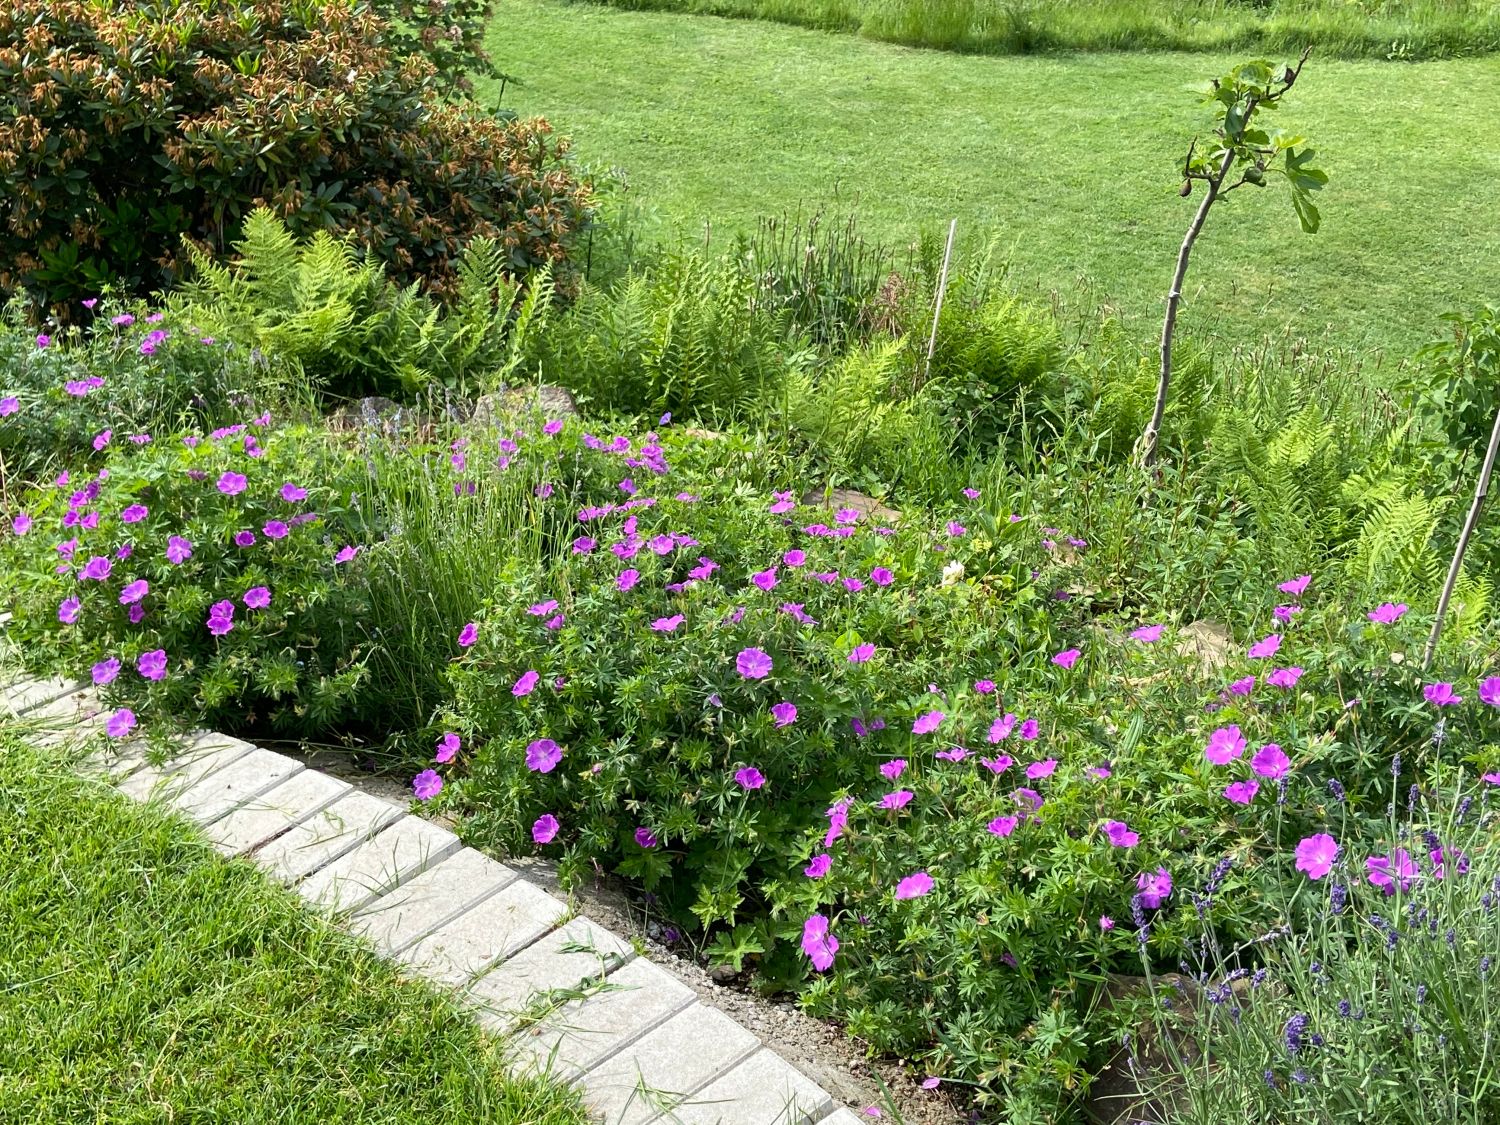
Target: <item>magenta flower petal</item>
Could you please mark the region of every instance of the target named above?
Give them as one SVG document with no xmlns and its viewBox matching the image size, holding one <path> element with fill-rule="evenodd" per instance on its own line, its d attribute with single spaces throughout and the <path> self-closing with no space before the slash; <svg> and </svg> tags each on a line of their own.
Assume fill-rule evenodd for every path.
<svg viewBox="0 0 1500 1125">
<path fill-rule="evenodd" d="M 413 777 L 412 786 L 415 797 L 419 800 L 425 802 L 437 796 L 441 791 L 444 784 L 440 775 L 432 769 L 426 769 Z"/>
<path fill-rule="evenodd" d="M 1295 848 L 1295 869 L 1305 873 L 1309 879 L 1319 880 L 1328 874 L 1339 853 L 1339 845 L 1331 835 L 1320 833 L 1302 839 Z"/>
<path fill-rule="evenodd" d="M 736 666 L 739 673 L 744 679 L 763 679 L 772 671 L 772 661 L 770 656 L 759 648 L 746 648 L 737 655 Z"/>
<path fill-rule="evenodd" d="M 911 899 L 924 896 L 932 890 L 934 882 L 926 871 L 918 871 L 901 879 L 898 883 L 895 892 L 895 899 L 898 901 Z"/>
<path fill-rule="evenodd" d="M 563 750 L 554 740 L 543 738 L 532 741 L 527 747 L 525 761 L 529 770 L 542 773 L 550 773 L 560 762 L 563 756 Z"/>
<path fill-rule="evenodd" d="M 551 842 L 557 835 L 560 827 L 558 819 L 550 813 L 543 815 L 536 820 L 532 827 L 532 834 L 534 842 L 539 845 L 545 845 Z"/>
</svg>

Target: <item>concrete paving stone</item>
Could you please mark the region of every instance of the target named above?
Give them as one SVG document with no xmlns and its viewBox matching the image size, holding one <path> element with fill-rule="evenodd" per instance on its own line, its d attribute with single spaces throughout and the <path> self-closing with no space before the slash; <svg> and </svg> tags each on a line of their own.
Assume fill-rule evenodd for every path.
<svg viewBox="0 0 1500 1125">
<path fill-rule="evenodd" d="M 460 987 L 503 958 L 511 956 L 552 929 L 566 912 L 564 904 L 528 883 L 515 881 L 494 895 L 476 904 L 403 951 L 398 958 L 424 977 L 451 987 Z"/>
<path fill-rule="evenodd" d="M 510 1031 L 515 1025 L 517 1016 L 537 994 L 577 988 L 589 979 L 601 978 L 634 956 L 634 950 L 625 940 L 580 916 L 515 955 L 478 979 L 471 988 L 467 999 L 481 1005 L 480 1022 L 493 1031 Z"/>
<path fill-rule="evenodd" d="M 696 1002 L 585 1073 L 581 1080 L 585 1104 L 608 1125 L 645 1125 L 662 1114 L 672 1114 L 699 1090 L 733 1069 L 761 1046 L 756 1036 L 717 1010 Z M 751 1125 L 735 1111 L 733 1125 Z"/>
<path fill-rule="evenodd" d="M 305 767 L 294 759 L 257 747 L 234 762 L 216 771 L 179 794 L 171 802 L 176 809 L 202 824 L 209 824 L 278 784 L 303 771 Z"/>
<path fill-rule="evenodd" d="M 0 690 L 0 712 L 19 716 L 77 690 L 85 688 L 86 684 L 80 681 L 52 678 L 25 678 Z"/>
<path fill-rule="evenodd" d="M 514 1035 L 510 1041 L 517 1068 L 572 1078 L 600 1062 L 669 1017 L 694 1003 L 694 992 L 675 977 L 639 956 L 608 976 L 603 990 L 567 1005 L 538 1024 Z"/>
<path fill-rule="evenodd" d="M 43 748 L 49 748 L 78 737 L 91 737 L 101 732 L 103 728 L 105 709 L 93 689 L 87 688 L 66 694 L 30 710 L 26 716 L 28 724 L 36 724 L 36 729 L 29 737 L 33 744 Z"/>
<path fill-rule="evenodd" d="M 205 777 L 245 756 L 257 748 L 248 743 L 220 735 L 204 733 L 192 737 L 171 757 L 160 766 L 144 765 L 117 783 L 117 789 L 140 802 L 155 799 L 173 800 Z"/>
<path fill-rule="evenodd" d="M 846 1107 L 840 1107 L 832 1114 L 824 1119 L 818 1125 L 868 1125 L 869 1118 L 862 1119 L 851 1110 Z"/>
<path fill-rule="evenodd" d="M 222 854 L 237 855 L 263 844 L 290 829 L 350 791 L 350 785 L 317 771 L 303 770 L 209 825 L 204 832 Z"/>
<path fill-rule="evenodd" d="M 257 863 L 284 882 L 291 883 L 319 869 L 360 845 L 403 814 L 403 809 L 355 790 L 346 794 L 295 827 L 250 853 Z"/>
<path fill-rule="evenodd" d="M 355 910 L 458 851 L 462 846 L 456 835 L 419 817 L 405 816 L 370 839 L 311 875 L 297 887 L 305 901 L 333 912 L 346 913 Z"/>
<path fill-rule="evenodd" d="M 675 1125 L 808 1125 L 819 1120 L 833 1109 L 834 1103 L 830 1095 L 770 1049 L 761 1049 L 693 1095 L 681 1106 L 673 1110 L 669 1120 Z"/>
<path fill-rule="evenodd" d="M 471 848 L 463 848 L 448 858 L 360 908 L 346 923 L 347 929 L 368 939 L 386 956 L 392 956 L 462 912 L 515 880 L 515 872 Z"/>
</svg>

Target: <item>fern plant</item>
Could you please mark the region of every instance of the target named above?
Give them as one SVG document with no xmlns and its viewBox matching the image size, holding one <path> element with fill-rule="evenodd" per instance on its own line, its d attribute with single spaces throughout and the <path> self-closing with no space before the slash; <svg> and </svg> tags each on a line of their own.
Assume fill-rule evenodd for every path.
<svg viewBox="0 0 1500 1125">
<path fill-rule="evenodd" d="M 299 366 L 318 388 L 345 396 L 378 391 L 413 394 L 435 383 L 460 391 L 487 374 L 498 375 L 508 361 L 508 326 L 521 286 L 507 276 L 505 251 L 494 241 L 478 237 L 467 246 L 459 264 L 457 298 L 445 312 L 414 283 L 403 287 L 390 282 L 379 262 L 361 256 L 351 242 L 320 231 L 300 243 L 273 212 L 259 208 L 248 217 L 233 259 L 221 263 L 193 244 L 185 244 L 194 271 L 189 281 L 169 297 L 169 304 L 211 334 L 263 350 Z M 535 283 L 542 305 L 551 299 L 551 278 L 545 270 Z"/>
</svg>

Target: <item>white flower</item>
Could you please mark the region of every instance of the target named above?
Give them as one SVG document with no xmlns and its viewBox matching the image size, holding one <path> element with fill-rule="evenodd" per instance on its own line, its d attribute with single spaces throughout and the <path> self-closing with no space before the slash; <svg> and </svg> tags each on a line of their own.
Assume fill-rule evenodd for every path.
<svg viewBox="0 0 1500 1125">
<path fill-rule="evenodd" d="M 961 561 L 955 560 L 945 565 L 942 571 L 941 586 L 946 587 L 954 585 L 964 576 L 965 568 Z"/>
</svg>

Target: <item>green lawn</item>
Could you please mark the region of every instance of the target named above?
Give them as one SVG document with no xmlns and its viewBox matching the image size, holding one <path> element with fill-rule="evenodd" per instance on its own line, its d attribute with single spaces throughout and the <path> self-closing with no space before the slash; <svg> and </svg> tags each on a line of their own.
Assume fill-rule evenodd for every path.
<svg viewBox="0 0 1500 1125">
<path fill-rule="evenodd" d="M 776 20 L 804 26 L 858 33 L 873 38 L 912 45 L 995 54 L 1015 54 L 1064 49 L 1297 50 L 1308 43 L 1329 56 L 1416 59 L 1451 57 L 1495 50 L 1500 43 L 1500 6 L 1489 0 L 1258 0 L 1254 4 L 1222 0 L 1161 0 L 1151 5 L 1135 0 L 605 0 L 620 8 L 687 12 Z"/>
<path fill-rule="evenodd" d="M 501 8 L 488 42 L 498 65 L 523 83 L 506 89 L 506 106 L 547 117 L 574 140 L 581 159 L 623 166 L 635 190 L 672 227 L 699 235 L 711 219 L 716 241 L 766 215 L 801 207 L 857 208 L 870 230 L 897 239 L 956 217 L 970 239 L 999 239 L 1022 283 L 1071 292 L 1087 277 L 1094 297 L 1115 302 L 1149 340 L 1193 201 L 1178 198 L 1178 167 L 1188 140 L 1208 119 L 1185 85 L 1226 69 L 1229 56 L 1166 54 L 983 57 L 905 48 L 772 23 L 610 9 L 544 0 L 512 0 Z M 1285 125 L 1312 137 L 1332 181 L 1319 200 L 1325 218 L 1319 235 L 1300 236 L 1285 193 L 1243 191 L 1212 217 L 1196 253 L 1181 330 L 1201 335 L 1210 319 L 1237 342 L 1288 326 L 1317 345 L 1330 342 L 1406 353 L 1438 330 L 1440 312 L 1500 296 L 1500 145 L 1490 143 L 1500 111 L 1500 58 L 1403 65 L 1313 58 L 1281 114 Z"/>
<path fill-rule="evenodd" d="M 0 731 L 0 1123 L 206 1123 L 288 1125 L 342 1123 L 583 1125 L 570 1095 L 540 1083 L 506 1078 L 495 1049 L 456 1005 L 426 987 L 400 981 L 393 969 L 300 907 L 295 896 L 265 880 L 250 864 L 225 862 L 187 828 L 71 775 L 63 764 L 23 747 L 14 729 Z"/>
</svg>

